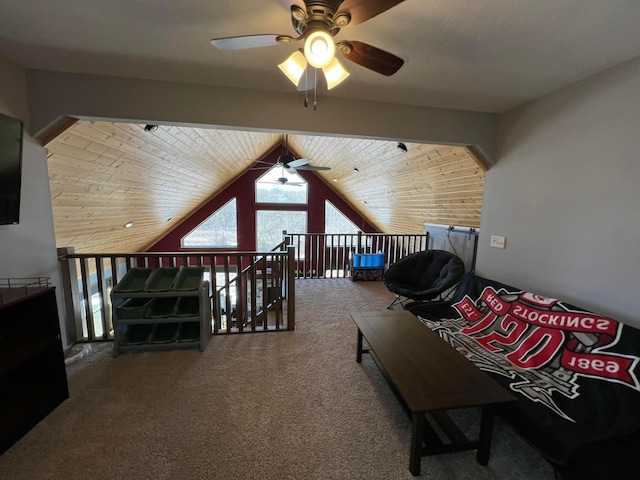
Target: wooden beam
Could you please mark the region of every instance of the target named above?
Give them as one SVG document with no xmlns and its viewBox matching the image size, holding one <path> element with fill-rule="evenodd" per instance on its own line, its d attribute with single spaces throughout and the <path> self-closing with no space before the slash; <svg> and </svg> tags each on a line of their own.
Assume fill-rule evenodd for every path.
<svg viewBox="0 0 640 480">
<path fill-rule="evenodd" d="M 41 145 L 46 148 L 48 144 L 52 142 L 74 125 L 78 122 L 78 119 L 70 117 L 62 117 L 48 128 L 46 133 L 43 137 L 41 141 Z"/>
</svg>

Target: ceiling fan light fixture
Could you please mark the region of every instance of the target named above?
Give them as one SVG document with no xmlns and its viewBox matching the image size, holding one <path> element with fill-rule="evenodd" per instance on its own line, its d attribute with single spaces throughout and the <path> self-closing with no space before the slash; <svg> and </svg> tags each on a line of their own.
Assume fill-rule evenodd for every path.
<svg viewBox="0 0 640 480">
<path fill-rule="evenodd" d="M 337 58 L 334 57 L 329 64 L 322 69 L 324 73 L 327 84 L 328 91 L 342 82 L 349 77 L 350 73 L 344 68 Z"/>
<path fill-rule="evenodd" d="M 304 55 L 308 63 L 315 68 L 322 68 L 328 65 L 335 56 L 335 44 L 331 35 L 327 32 L 323 30 L 316 30 L 309 34 L 305 40 L 304 49 Z"/>
<path fill-rule="evenodd" d="M 297 88 L 299 84 L 302 76 L 307 66 L 307 62 L 304 55 L 298 50 L 296 50 L 282 63 L 277 66 Z"/>
</svg>

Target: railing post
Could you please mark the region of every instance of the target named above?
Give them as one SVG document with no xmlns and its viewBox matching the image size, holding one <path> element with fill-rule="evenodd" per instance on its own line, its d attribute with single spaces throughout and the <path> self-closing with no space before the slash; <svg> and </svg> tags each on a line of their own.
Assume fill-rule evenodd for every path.
<svg viewBox="0 0 640 480">
<path fill-rule="evenodd" d="M 94 260 L 95 262 L 97 283 L 100 300 L 100 311 L 103 333 L 102 337 L 105 341 L 108 339 L 112 324 L 111 316 L 112 312 L 111 304 L 109 296 L 109 288 L 105 274 L 104 261 L 104 257 L 96 256 Z M 88 298 L 92 298 L 90 294 Z"/>
<path fill-rule="evenodd" d="M 62 289 L 65 307 L 65 325 L 67 346 L 77 343 L 78 339 L 77 333 L 79 328 L 81 329 L 82 316 L 79 303 L 76 301 L 79 297 L 79 292 L 77 280 L 78 277 L 77 272 L 76 261 L 65 256 L 68 254 L 73 254 L 75 251 L 74 247 L 57 248 L 57 252 L 61 269 L 62 285 Z"/>
<path fill-rule="evenodd" d="M 295 246 L 287 246 L 287 272 L 286 276 L 287 288 L 287 330 L 295 330 L 295 252 Z"/>
</svg>

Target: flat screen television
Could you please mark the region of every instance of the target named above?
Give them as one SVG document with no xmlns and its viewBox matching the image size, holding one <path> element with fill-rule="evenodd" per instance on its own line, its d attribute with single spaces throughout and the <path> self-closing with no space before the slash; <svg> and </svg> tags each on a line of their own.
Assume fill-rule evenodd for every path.
<svg viewBox="0 0 640 480">
<path fill-rule="evenodd" d="M 15 224 L 19 224 L 21 181 L 23 134 L 23 122 L 17 119 L 1 114 L 0 115 L 0 225 Z"/>
</svg>

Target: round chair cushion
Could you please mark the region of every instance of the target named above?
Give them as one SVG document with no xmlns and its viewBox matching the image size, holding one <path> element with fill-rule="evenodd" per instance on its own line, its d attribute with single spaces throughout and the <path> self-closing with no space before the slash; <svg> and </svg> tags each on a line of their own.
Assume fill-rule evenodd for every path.
<svg viewBox="0 0 640 480">
<path fill-rule="evenodd" d="M 405 297 L 418 300 L 429 300 L 434 298 L 457 283 L 464 274 L 464 264 L 460 258 L 449 252 L 441 250 L 429 250 L 422 252 L 418 252 L 404 257 L 389 268 L 383 278 L 384 285 L 392 292 Z"/>
</svg>

